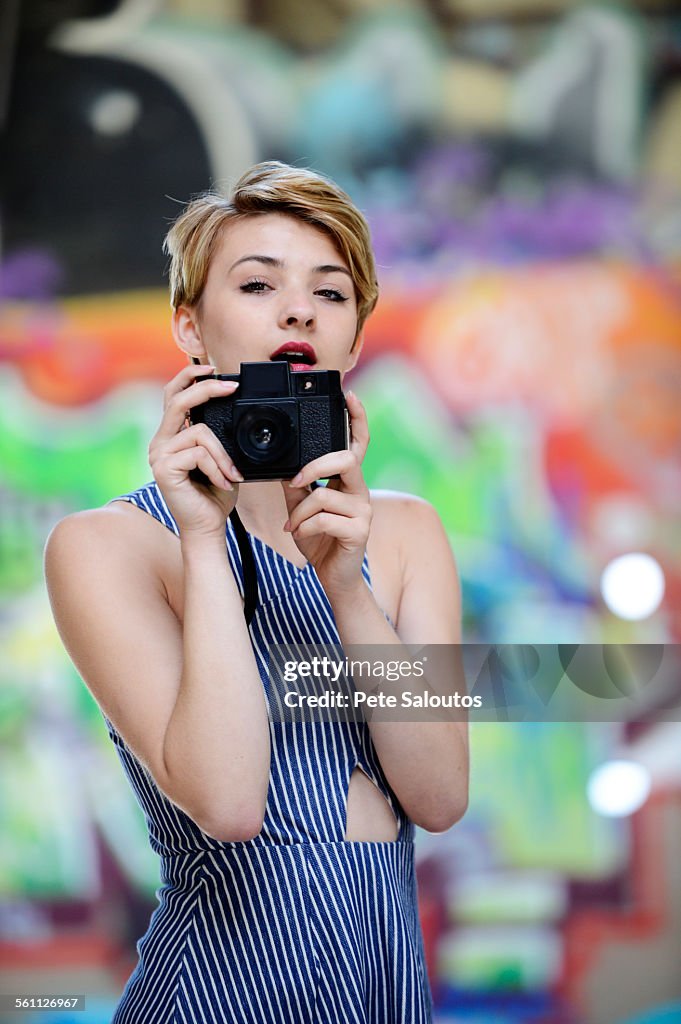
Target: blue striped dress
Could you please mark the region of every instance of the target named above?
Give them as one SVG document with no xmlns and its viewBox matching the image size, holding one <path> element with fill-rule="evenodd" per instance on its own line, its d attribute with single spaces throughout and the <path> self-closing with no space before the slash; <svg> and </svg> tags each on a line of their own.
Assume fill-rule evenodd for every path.
<svg viewBox="0 0 681 1024">
<path fill-rule="evenodd" d="M 263 828 L 256 838 L 243 842 L 221 842 L 208 836 L 161 792 L 108 719 L 109 733 L 147 821 L 151 846 L 160 856 L 161 883 L 147 932 L 137 944 L 138 961 L 115 1012 L 113 1024 L 382 1024 L 424 1024 L 431 1020 L 431 1000 L 417 910 L 412 824 L 384 777 L 365 722 L 288 723 L 271 721 L 271 773 Z M 249 630 L 266 696 L 268 688 L 268 645 L 275 644 L 340 643 L 331 607 L 311 565 L 300 569 L 252 535 L 260 600 Z M 360 767 L 385 796 L 398 822 L 397 841 L 363 842 L 344 840 L 348 786 L 354 767 Z M 120 498 L 136 505 L 177 534 L 177 527 L 155 482 Z M 243 577 L 236 538 L 228 521 L 226 535 L 231 567 L 243 595 Z M 366 558 L 362 573 L 371 585 Z"/>
</svg>

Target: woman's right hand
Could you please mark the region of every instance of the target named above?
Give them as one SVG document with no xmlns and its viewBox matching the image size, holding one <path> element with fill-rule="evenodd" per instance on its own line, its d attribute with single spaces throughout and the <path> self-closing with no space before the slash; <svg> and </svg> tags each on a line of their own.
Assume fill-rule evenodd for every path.
<svg viewBox="0 0 681 1024">
<path fill-rule="evenodd" d="M 239 483 L 243 478 L 213 431 L 205 423 L 187 425 L 187 415 L 190 410 L 214 397 L 224 397 L 233 393 L 238 386 L 237 382 L 212 379 L 196 380 L 214 372 L 214 366 L 192 365 L 186 367 L 172 379 L 164 389 L 164 412 L 159 428 L 149 444 L 149 462 L 155 478 L 182 535 L 187 533 L 224 534 L 225 523 L 237 500 Z M 193 482 L 188 475 L 192 469 L 200 469 L 209 479 L 212 485 L 206 486 Z"/>
</svg>

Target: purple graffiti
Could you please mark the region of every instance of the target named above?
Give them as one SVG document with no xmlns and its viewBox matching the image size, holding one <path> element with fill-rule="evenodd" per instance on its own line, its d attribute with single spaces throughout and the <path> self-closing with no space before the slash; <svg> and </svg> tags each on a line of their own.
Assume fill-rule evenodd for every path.
<svg viewBox="0 0 681 1024">
<path fill-rule="evenodd" d="M 49 252 L 41 248 L 25 248 L 9 254 L 0 265 L 0 301 L 12 300 L 32 300 L 43 301 L 53 298 L 62 280 L 62 272 L 58 262 Z"/>
</svg>

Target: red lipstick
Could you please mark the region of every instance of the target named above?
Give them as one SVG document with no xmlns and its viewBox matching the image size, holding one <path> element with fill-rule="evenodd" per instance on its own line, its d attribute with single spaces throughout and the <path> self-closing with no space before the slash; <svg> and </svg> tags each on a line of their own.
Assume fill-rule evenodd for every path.
<svg viewBox="0 0 681 1024">
<path fill-rule="evenodd" d="M 309 343 L 298 341 L 287 341 L 271 354 L 270 359 L 272 361 L 284 360 L 288 362 L 292 371 L 301 371 L 308 370 L 316 364 L 316 354 L 314 348 Z"/>
</svg>

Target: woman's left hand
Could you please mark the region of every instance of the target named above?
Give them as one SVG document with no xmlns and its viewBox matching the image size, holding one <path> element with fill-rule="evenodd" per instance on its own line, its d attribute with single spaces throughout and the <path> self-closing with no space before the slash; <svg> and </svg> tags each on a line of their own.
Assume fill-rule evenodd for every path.
<svg viewBox="0 0 681 1024">
<path fill-rule="evenodd" d="M 289 516 L 284 528 L 292 534 L 298 548 L 313 566 L 328 596 L 351 592 L 362 582 L 361 569 L 369 533 L 372 515 L 369 491 L 363 477 L 361 466 L 369 441 L 368 423 L 363 404 L 350 390 L 345 397 L 350 418 L 351 440 L 350 449 L 330 453 L 307 464 L 293 480 L 282 482 Z M 314 481 L 336 475 L 340 477 L 329 481 L 326 487 L 310 488 Z"/>
</svg>

